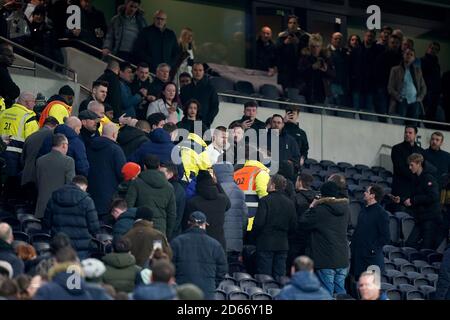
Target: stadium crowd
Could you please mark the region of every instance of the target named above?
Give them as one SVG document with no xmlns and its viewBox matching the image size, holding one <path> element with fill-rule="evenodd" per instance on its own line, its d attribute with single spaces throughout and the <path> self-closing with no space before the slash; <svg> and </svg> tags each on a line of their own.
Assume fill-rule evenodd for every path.
<svg viewBox="0 0 450 320">
<path fill-rule="evenodd" d="M 392 156 L 394 167 L 391 193 L 376 183 L 366 185 L 356 227 L 349 233 L 351 195 L 344 173 L 329 172 L 320 187 L 314 189 L 308 154 L 309 146 L 306 132 L 299 127 L 300 108 L 289 105 L 283 114 L 274 114 L 267 120 L 258 119 L 258 103 L 251 101 L 244 103 L 242 119 L 211 128 L 219 110 L 219 99 L 205 72 L 205 65 L 196 61 L 192 30 L 185 28 L 177 41 L 175 33 L 166 27 L 167 15 L 161 9 L 155 13 L 153 24 L 148 26 L 139 8 L 140 0 L 127 0 L 107 28 L 103 14 L 91 6 L 88 0 L 79 1 L 83 17 L 81 30 L 65 30 L 64 12 L 69 1 L 57 1 L 53 6 L 32 0 L 24 9 L 11 0 L 2 8 L 2 29 L 10 39 L 29 45 L 32 34 L 11 37 L 11 16 L 26 19 L 13 30 L 40 23 L 37 43 L 45 48 L 32 47 L 33 51 L 49 50 L 57 55 L 54 39 L 63 36 L 77 37 L 125 60 L 121 62 L 108 58 L 107 70 L 93 82 L 91 96 L 80 103 L 77 114 L 73 113 L 75 91 L 66 84 L 40 108 L 35 108 L 36 96 L 15 84 L 7 69 L 15 60 L 12 45 L 0 43 L 0 94 L 4 102 L 0 117 L 3 167 L 2 210 L 0 217 L 0 297 L 8 299 L 213 299 L 217 297 L 217 288 L 233 274 L 266 275 L 285 285 L 274 299 L 333 299 L 350 295 L 365 300 L 384 300 L 388 298 L 380 283 L 380 274 L 366 271 L 370 265 L 385 271 L 384 247 L 391 243 L 390 214 L 402 211 L 412 215 L 416 223 L 404 245 L 416 250 L 435 249 L 448 237 L 449 226 L 446 201 L 450 155 L 442 150 L 443 136 L 439 131 L 432 134 L 430 148 L 424 150 L 416 144 L 417 128 L 413 122 L 405 127 L 404 141 L 393 147 Z M 362 42 L 353 34 L 346 49 L 341 34 L 334 33 L 329 48 L 324 48 L 322 36 L 299 30 L 297 17 L 289 17 L 287 30 L 280 34 L 276 44 L 271 41 L 271 30 L 265 26 L 258 41 L 258 63 L 260 68 L 277 75 L 282 88 L 297 87 L 311 104 L 331 103 L 384 113 L 397 113 L 415 118 L 434 119 L 441 93 L 438 43 L 431 43 L 424 58 L 416 60 L 412 43 L 399 31 L 384 27 L 377 42 L 374 31 L 367 31 Z M 435 298 L 450 299 L 449 249 L 441 262 Z M 75 276 L 80 278 L 80 286 L 68 286 Z M 136 63 L 136 71 L 128 61 Z"/>
</svg>

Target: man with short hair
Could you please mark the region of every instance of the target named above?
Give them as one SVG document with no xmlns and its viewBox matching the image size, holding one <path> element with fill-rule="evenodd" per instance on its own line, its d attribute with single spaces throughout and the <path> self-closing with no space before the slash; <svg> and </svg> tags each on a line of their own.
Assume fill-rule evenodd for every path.
<svg viewBox="0 0 450 320">
<path fill-rule="evenodd" d="M 268 76 L 273 76 L 276 72 L 276 64 L 277 60 L 276 53 L 276 48 L 275 44 L 272 39 L 272 31 L 269 26 L 265 26 L 261 28 L 260 33 L 256 42 L 256 55 L 255 68 L 259 70 L 266 71 L 268 72 Z"/>
<path fill-rule="evenodd" d="M 132 94 L 130 86 L 133 80 L 133 73 L 132 68 L 130 63 L 126 62 L 120 62 L 120 76 L 121 98 L 121 103 L 123 111 L 127 116 L 135 118 L 136 116 L 136 111 L 141 103 L 143 99 L 147 94 L 147 89 L 141 88 L 138 93 Z"/>
<path fill-rule="evenodd" d="M 156 69 L 156 76 L 153 80 L 148 89 L 147 97 L 147 101 L 150 103 L 158 99 L 160 96 L 163 90 L 165 85 L 169 80 L 170 72 L 171 68 L 169 64 L 163 62 L 158 65 Z"/>
<path fill-rule="evenodd" d="M 104 103 L 107 97 L 108 93 L 108 86 L 109 86 L 108 82 L 104 81 L 97 80 L 93 82 L 92 87 L 92 91 L 91 95 L 81 102 L 79 106 L 78 112 L 80 113 L 85 110 L 86 110 L 89 103 L 89 102 L 93 101 L 97 101 L 103 103 Z"/>
<path fill-rule="evenodd" d="M 188 72 L 184 72 L 179 75 L 179 79 L 180 89 L 192 83 L 192 77 Z"/>
<path fill-rule="evenodd" d="M 12 246 L 14 240 L 13 231 L 10 225 L 6 223 L 0 223 L 0 261 L 4 261 L 8 262 L 11 266 L 13 270 L 13 277 L 16 277 L 24 272 L 24 264 L 22 260 L 17 256 Z"/>
<path fill-rule="evenodd" d="M 329 102 L 338 106 L 344 107 L 348 107 L 347 97 L 349 90 L 349 78 L 348 74 L 349 64 L 349 51 L 344 47 L 345 43 L 342 33 L 338 32 L 334 32 L 331 37 L 331 42 L 328 48 L 330 51 L 330 60 L 335 70 L 336 76 L 330 79 L 331 82 L 330 87 L 331 95 L 329 98 Z"/>
<path fill-rule="evenodd" d="M 147 285 L 137 287 L 133 293 L 133 300 L 177 300 L 177 295 L 176 291 L 174 287 L 175 281 L 175 267 L 171 262 L 164 259 L 160 259 L 152 263 L 151 268 L 151 283 Z"/>
<path fill-rule="evenodd" d="M 119 130 L 117 141 L 123 150 L 126 157 L 128 158 L 135 152 L 144 144 L 149 141 L 148 134 L 150 130 L 148 122 L 144 120 L 138 120 L 135 125 L 136 126 L 128 125 L 122 126 Z"/>
<path fill-rule="evenodd" d="M 139 34 L 134 44 L 133 54 L 136 61 L 145 62 L 150 66 L 150 71 L 154 73 L 159 63 L 166 63 L 173 67 L 176 61 L 179 50 L 175 33 L 170 29 L 166 27 L 167 15 L 163 10 L 157 10 L 153 16 L 153 24 L 142 29 Z"/>
<path fill-rule="evenodd" d="M 439 104 L 440 95 L 442 91 L 441 84 L 441 68 L 440 68 L 438 55 L 440 51 L 440 44 L 437 42 L 431 42 L 428 47 L 424 57 L 421 58 L 421 67 L 423 76 L 427 89 L 427 93 L 423 101 L 425 110 L 425 117 L 427 120 L 436 121 L 436 115 L 437 107 Z M 426 126 L 430 126 L 428 123 Z"/>
<path fill-rule="evenodd" d="M 439 184 L 439 191 L 446 187 L 447 177 L 450 172 L 450 154 L 447 152 L 441 149 L 441 147 L 444 141 L 444 135 L 438 131 L 431 134 L 430 145 L 428 149 L 424 150 L 423 155 L 426 161 L 430 163 L 436 168 L 435 177 Z"/>
<path fill-rule="evenodd" d="M 143 12 L 140 8 L 141 0 L 126 0 L 125 5 L 118 8 L 118 12 L 111 20 L 103 45 L 102 53 L 105 56 L 111 53 L 121 58 L 126 61 L 132 61 L 132 52 L 134 45 L 139 33 L 147 24 Z"/>
<path fill-rule="evenodd" d="M 120 66 L 118 61 L 111 58 L 107 59 L 107 67 L 103 74 L 96 81 L 106 81 L 108 84 L 108 93 L 104 102 L 106 105 L 110 106 L 113 112 L 113 119 L 118 119 L 123 113 L 121 103 L 121 90 L 119 74 L 120 70 Z"/>
<path fill-rule="evenodd" d="M 372 185 L 367 187 L 364 196 L 365 205 L 361 210 L 358 216 L 358 223 L 352 237 L 351 246 L 351 268 L 350 272 L 354 277 L 356 281 L 359 279 L 360 274 L 366 270 L 369 266 L 374 265 L 378 266 L 383 273 L 384 271 L 384 263 L 383 246 L 389 243 L 390 239 L 389 222 L 389 213 L 379 204 L 383 200 L 384 194 L 383 189 L 377 185 Z"/>
<path fill-rule="evenodd" d="M 20 89 L 17 85 L 12 79 L 9 72 L 8 68 L 13 64 L 15 58 L 12 45 L 3 42 L 0 46 L 0 83 L 2 84 L 0 87 L 0 110 L 3 110 L 7 107 L 11 106 L 16 98 L 20 95 Z"/>
<path fill-rule="evenodd" d="M 297 143 L 294 138 L 289 135 L 284 128 L 285 127 L 284 118 L 278 114 L 273 114 L 271 121 L 271 128 L 268 132 L 268 137 L 267 141 L 268 145 L 268 150 L 272 150 L 272 133 L 274 133 L 276 139 L 277 137 L 278 139 L 279 148 L 278 153 L 278 159 L 272 157 L 272 161 L 277 161 L 280 163 L 284 161 L 288 161 L 298 168 L 301 164 L 300 160 L 301 158 L 300 151 Z M 275 151 L 271 151 L 272 155 Z"/>
<path fill-rule="evenodd" d="M 88 177 L 90 182 L 89 187 L 89 191 L 97 209 L 100 221 L 105 220 L 109 212 L 109 206 L 119 184 L 122 180 L 122 175 L 121 171 L 123 166 L 126 162 L 125 156 L 122 150 L 116 141 L 118 133 L 118 129 L 115 124 L 109 123 L 103 126 L 102 136 L 94 138 L 88 152 L 88 157 L 90 164 L 89 176 Z"/>
<path fill-rule="evenodd" d="M 286 110 L 284 130 L 290 136 L 295 139 L 299 148 L 300 154 L 300 166 L 303 166 L 305 160 L 307 159 L 309 148 L 308 140 L 306 132 L 302 129 L 299 126 L 300 108 L 297 106 L 287 106 Z"/>
<path fill-rule="evenodd" d="M 84 144 L 87 150 L 91 146 L 92 140 L 100 135 L 98 129 L 98 125 L 101 118 L 94 112 L 87 109 L 81 112 L 80 112 L 78 116 L 82 124 L 79 135 Z"/>
<path fill-rule="evenodd" d="M 117 198 L 112 201 L 111 206 L 111 215 L 114 221 L 113 226 L 113 232 L 112 232 L 114 240 L 118 239 L 127 233 L 132 227 L 136 219 L 136 215 L 137 209 L 135 208 L 128 208 L 127 204 L 125 200 L 121 198 Z"/>
<path fill-rule="evenodd" d="M 361 297 L 361 300 L 389 300 L 385 292 L 381 291 L 380 275 L 375 274 L 375 273 L 366 271 L 362 273 L 359 279 L 358 286 L 359 293 Z"/>
<path fill-rule="evenodd" d="M 303 255 L 297 257 L 294 261 L 291 268 L 292 273 L 291 282 L 283 288 L 279 294 L 275 298 L 275 300 L 332 300 L 332 296 L 322 287 L 320 281 L 314 273 L 314 262 L 308 257 Z"/>
<path fill-rule="evenodd" d="M 442 226 L 442 218 L 441 214 L 439 189 L 437 181 L 424 164 L 424 159 L 421 154 L 413 153 L 408 158 L 409 169 L 414 176 L 411 185 L 412 188 L 410 194 L 404 197 L 396 197 L 394 201 L 397 203 L 402 202 L 405 207 L 409 208 L 412 212 L 416 222 L 413 229 L 405 243 L 405 246 L 424 249 L 436 249 L 438 246 L 437 239 L 440 234 L 439 230 Z M 422 240 L 421 244 L 418 243 Z"/>
<path fill-rule="evenodd" d="M 159 157 L 152 155 L 148 155 L 144 160 L 144 171 L 140 174 L 139 178 L 131 182 L 126 196 L 126 200 L 129 207 L 139 207 L 144 206 L 151 209 L 154 213 L 153 218 L 155 228 L 170 238 L 175 226 L 176 216 L 176 202 L 173 188 L 162 173 L 158 171 L 160 164 Z"/>
<path fill-rule="evenodd" d="M 166 123 L 166 116 L 162 113 L 153 113 L 147 117 L 147 121 L 149 124 L 150 128 L 150 132 L 160 128 L 162 129 Z"/>
<path fill-rule="evenodd" d="M 205 152 L 210 162 L 211 167 L 218 162 L 219 158 L 223 155 L 224 151 L 228 148 L 228 132 L 226 128 L 222 126 L 219 126 L 214 129 L 212 138 L 212 142 L 205 148 Z"/>
<path fill-rule="evenodd" d="M 256 239 L 256 248 L 257 270 L 258 274 L 266 274 L 271 275 L 276 279 L 286 274 L 286 261 L 289 247 L 288 242 L 288 237 L 289 233 L 293 233 L 297 222 L 294 204 L 284 193 L 286 186 L 286 178 L 276 173 L 270 180 L 267 189 L 268 195 L 260 199 L 257 211 L 254 220 L 252 232 Z"/>
<path fill-rule="evenodd" d="M 181 89 L 180 97 L 183 105 L 192 98 L 198 100 L 201 106 L 201 119 L 206 127 L 210 127 L 218 113 L 219 102 L 217 93 L 215 89 L 211 84 L 205 75 L 204 67 L 202 63 L 194 63 L 192 71 L 193 75 L 193 82 L 186 86 Z"/>
<path fill-rule="evenodd" d="M 87 179 L 83 176 L 75 176 L 71 182 L 59 188 L 53 192 L 47 204 L 43 221 L 44 227 L 48 230 L 52 236 L 60 232 L 67 234 L 71 238 L 73 247 L 77 252 L 78 256 L 83 259 L 88 257 L 91 241 L 100 231 L 99 223 L 94 203 L 90 196 L 86 192 L 88 185 Z M 77 228 L 72 227 L 77 225 Z"/>
<path fill-rule="evenodd" d="M 383 46 L 386 47 L 388 46 L 388 42 L 393 30 L 390 26 L 383 26 L 380 33 L 377 43 L 377 45 Z"/>
<path fill-rule="evenodd" d="M 199 211 L 195 211 L 189 217 L 189 229 L 171 241 L 171 245 L 173 252 L 173 260 L 176 270 L 176 280 L 177 284 L 192 283 L 202 289 L 206 299 L 214 299 L 214 293 L 219 284 L 223 279 L 228 270 L 226 256 L 222 245 L 216 240 L 206 234 L 207 222 L 205 214 Z"/>
<path fill-rule="evenodd" d="M 149 66 L 147 63 L 143 62 L 144 63 L 139 63 L 136 70 L 134 79 L 130 85 L 131 91 L 133 95 L 141 93 L 143 99 L 141 103 L 136 111 L 136 119 L 145 119 L 146 112 L 150 101 L 155 101 L 154 96 L 148 95 L 151 87 L 151 79 L 150 75 Z"/>
<path fill-rule="evenodd" d="M 71 182 L 75 174 L 75 163 L 73 159 L 67 155 L 69 147 L 69 141 L 62 133 L 55 133 L 52 137 L 52 150 L 47 154 L 37 159 L 36 164 L 36 181 L 38 192 L 38 196 L 35 215 L 39 219 L 43 217 L 49 199 L 50 199 L 53 192 L 64 185 Z"/>
<path fill-rule="evenodd" d="M 258 105 L 256 101 L 249 101 L 244 104 L 244 114 L 242 118 L 238 120 L 232 121 L 234 122 L 238 122 L 242 124 L 246 130 L 250 129 L 254 129 L 258 135 L 258 130 L 265 130 L 266 128 L 264 122 L 263 122 L 256 118 L 257 116 L 257 111 Z"/>
<path fill-rule="evenodd" d="M 392 195 L 403 197 L 408 196 L 412 190 L 413 175 L 409 169 L 407 161 L 408 156 L 414 153 L 423 153 L 423 149 L 416 143 L 417 127 L 411 126 L 406 126 L 404 132 L 404 140 L 403 142 L 393 146 L 391 152 L 391 158 L 393 165 Z M 399 207 L 397 211 L 403 211 Z"/>
</svg>

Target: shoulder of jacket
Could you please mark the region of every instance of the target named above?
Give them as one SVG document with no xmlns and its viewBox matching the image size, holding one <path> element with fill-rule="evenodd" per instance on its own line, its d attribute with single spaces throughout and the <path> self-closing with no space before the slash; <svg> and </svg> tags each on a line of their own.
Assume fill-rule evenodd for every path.
<svg viewBox="0 0 450 320">
<path fill-rule="evenodd" d="M 318 200 L 317 200 L 316 204 L 318 205 L 323 204 L 348 204 L 349 202 L 350 201 L 346 198 L 324 197 L 326 198 L 322 198 Z"/>
</svg>

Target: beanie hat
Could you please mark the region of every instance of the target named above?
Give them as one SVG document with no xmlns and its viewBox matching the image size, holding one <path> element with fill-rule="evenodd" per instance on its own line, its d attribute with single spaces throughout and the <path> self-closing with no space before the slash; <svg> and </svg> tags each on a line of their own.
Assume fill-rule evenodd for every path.
<svg viewBox="0 0 450 320">
<path fill-rule="evenodd" d="M 327 181 L 322 185 L 320 189 L 321 195 L 323 197 L 338 197 L 339 195 L 340 190 L 336 183 L 329 181 Z"/>
<path fill-rule="evenodd" d="M 136 220 L 140 219 L 150 221 L 154 220 L 153 219 L 153 212 L 150 208 L 146 207 L 138 207 L 136 211 Z"/>
<path fill-rule="evenodd" d="M 82 260 L 81 263 L 86 279 L 92 279 L 92 280 L 100 278 L 104 273 L 106 270 L 106 268 L 103 262 L 97 259 L 91 258 L 87 258 L 89 259 Z"/>
<path fill-rule="evenodd" d="M 141 170 L 141 167 L 136 163 L 132 162 L 128 162 L 123 166 L 121 171 L 125 181 L 129 181 L 136 177 L 140 174 Z"/>
<path fill-rule="evenodd" d="M 205 170 L 200 170 L 196 178 L 197 182 L 197 186 L 201 184 L 204 185 L 213 185 L 215 184 L 213 179 L 209 171 Z"/>
</svg>

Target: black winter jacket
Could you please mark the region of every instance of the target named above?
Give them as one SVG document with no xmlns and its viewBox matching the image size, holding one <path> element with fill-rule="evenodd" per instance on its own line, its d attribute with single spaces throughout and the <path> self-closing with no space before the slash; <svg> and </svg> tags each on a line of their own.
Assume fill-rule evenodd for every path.
<svg viewBox="0 0 450 320">
<path fill-rule="evenodd" d="M 52 196 L 47 206 L 44 217 L 44 227 L 53 235 L 62 232 L 68 235 L 72 241 L 74 249 L 78 252 L 87 252 L 92 238 L 100 231 L 97 213 L 94 203 L 87 193 L 82 190 L 77 186 L 73 184 L 68 184 L 53 192 Z"/>
<path fill-rule="evenodd" d="M 108 81 L 108 93 L 105 100 L 105 104 L 108 104 L 112 108 L 114 115 L 114 119 L 118 119 L 123 113 L 121 103 L 121 89 L 119 76 L 112 71 L 108 69 L 106 69 L 103 74 L 96 80 L 104 81 Z"/>
<path fill-rule="evenodd" d="M 147 134 L 143 130 L 130 126 L 123 126 L 119 131 L 117 142 L 121 147 L 124 153 L 127 158 L 132 154 L 144 143 L 149 141 Z"/>
<path fill-rule="evenodd" d="M 6 65 L 4 64 L 0 64 L 0 84 L 1 82 L 0 91 L 0 97 L 2 97 L 5 99 L 5 103 L 7 107 L 11 106 L 14 102 L 14 101 L 20 94 L 20 89 L 15 83 L 12 79 L 10 75 Z"/>
</svg>

